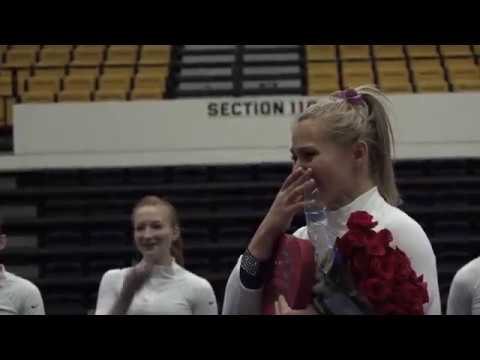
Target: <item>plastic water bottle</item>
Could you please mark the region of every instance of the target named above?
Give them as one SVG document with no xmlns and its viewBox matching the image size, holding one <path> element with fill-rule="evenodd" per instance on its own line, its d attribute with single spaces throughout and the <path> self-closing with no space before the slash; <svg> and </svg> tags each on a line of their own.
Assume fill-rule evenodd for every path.
<svg viewBox="0 0 480 360">
<path fill-rule="evenodd" d="M 322 200 L 320 198 L 319 190 L 315 189 L 313 191 L 309 191 L 305 190 L 304 198 L 306 203 L 304 209 L 305 214 L 307 223 L 307 227 L 310 224 L 315 224 L 324 223 L 326 220 L 326 214 L 325 207 Z"/>
<path fill-rule="evenodd" d="M 315 260 L 317 267 L 317 279 L 329 272 L 333 264 L 334 258 L 334 241 L 332 241 L 332 236 L 328 234 L 326 211 L 323 201 L 321 200 L 319 191 L 315 189 L 312 191 L 305 191 L 304 197 L 305 199 L 305 205 L 304 210 L 309 237 L 315 249 Z"/>
</svg>

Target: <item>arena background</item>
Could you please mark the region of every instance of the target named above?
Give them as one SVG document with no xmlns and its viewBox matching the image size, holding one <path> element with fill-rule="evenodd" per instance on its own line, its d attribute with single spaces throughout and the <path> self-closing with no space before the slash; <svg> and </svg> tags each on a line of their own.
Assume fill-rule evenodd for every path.
<svg viewBox="0 0 480 360">
<path fill-rule="evenodd" d="M 437 258 L 443 308 L 453 275 L 463 265 L 480 254 L 479 221 L 480 206 L 480 179 L 478 103 L 480 99 L 479 45 L 0 45 L 0 209 L 11 246 L 0 257 L 9 270 L 34 281 L 42 290 L 48 314 L 86 314 L 95 304 L 100 277 L 107 269 L 129 266 L 137 255 L 132 245 L 129 219 L 133 203 L 147 193 L 169 198 L 180 211 L 185 240 L 186 268 L 211 280 L 221 305 L 226 278 L 273 200 L 281 182 L 289 173 L 289 127 L 294 116 L 311 103 L 338 89 L 371 83 L 383 89 L 391 98 L 395 115 L 393 122 L 397 144 L 395 166 L 405 211 L 422 224 L 432 242 Z M 303 225 L 299 215 L 292 227 Z"/>
</svg>

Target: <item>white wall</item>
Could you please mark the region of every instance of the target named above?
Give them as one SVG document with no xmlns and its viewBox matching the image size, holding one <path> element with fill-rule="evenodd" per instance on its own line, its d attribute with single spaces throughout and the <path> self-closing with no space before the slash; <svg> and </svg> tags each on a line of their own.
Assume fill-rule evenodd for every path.
<svg viewBox="0 0 480 360">
<path fill-rule="evenodd" d="M 289 129 L 293 117 L 315 99 L 299 97 L 236 98 L 127 102 L 104 102 L 84 104 L 33 104 L 17 105 L 14 110 L 14 133 L 15 155 L 0 157 L 0 170 L 23 169 L 136 166 L 160 165 L 283 162 L 289 159 Z M 395 117 L 393 125 L 397 143 L 396 158 L 475 157 L 480 155 L 480 93 L 458 94 L 427 94 L 391 96 Z"/>
</svg>

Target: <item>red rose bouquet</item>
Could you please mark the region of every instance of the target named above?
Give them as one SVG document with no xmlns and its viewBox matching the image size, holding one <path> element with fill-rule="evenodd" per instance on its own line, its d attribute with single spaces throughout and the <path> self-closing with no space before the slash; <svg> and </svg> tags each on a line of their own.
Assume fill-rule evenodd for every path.
<svg viewBox="0 0 480 360">
<path fill-rule="evenodd" d="M 424 315 L 423 305 L 429 301 L 427 285 L 423 280 L 423 275 L 419 277 L 412 268 L 410 261 L 403 251 L 397 248 L 393 248 L 389 245 L 393 240 L 391 232 L 385 229 L 378 232 L 373 230 L 378 224 L 369 213 L 361 211 L 353 213 L 347 222 L 348 232 L 336 241 L 339 254 L 346 264 L 352 278 L 355 287 L 360 297 L 367 301 L 375 314 L 384 315 Z"/>
</svg>

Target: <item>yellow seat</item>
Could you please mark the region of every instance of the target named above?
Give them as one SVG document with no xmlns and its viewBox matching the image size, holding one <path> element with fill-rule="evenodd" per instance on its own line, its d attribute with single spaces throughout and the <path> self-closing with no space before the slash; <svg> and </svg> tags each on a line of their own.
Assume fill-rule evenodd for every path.
<svg viewBox="0 0 480 360">
<path fill-rule="evenodd" d="M 12 76 L 11 72 L 7 71 L 0 71 L 0 96 L 11 96 L 13 93 L 13 89 Z"/>
<path fill-rule="evenodd" d="M 409 79 L 408 74 L 379 74 L 379 86 L 384 92 L 391 93 L 395 93 L 412 92 L 412 86 Z"/>
<path fill-rule="evenodd" d="M 137 75 L 134 80 L 134 87 L 137 88 L 152 88 L 159 87 L 159 86 L 163 88 L 165 87 L 166 77 L 161 74 L 155 74 L 151 75 L 147 74 L 137 74 Z"/>
<path fill-rule="evenodd" d="M 103 69 L 103 76 L 116 76 L 133 77 L 133 76 L 135 72 L 135 67 L 133 66 L 105 66 Z"/>
<path fill-rule="evenodd" d="M 111 45 L 107 52 L 107 56 L 105 64 L 110 65 L 132 65 L 136 63 L 138 56 L 138 45 Z"/>
<path fill-rule="evenodd" d="M 476 91 L 480 90 L 480 78 L 459 78 L 461 79 L 456 79 L 452 81 L 452 85 L 454 89 L 454 91 Z"/>
<path fill-rule="evenodd" d="M 35 76 L 28 79 L 26 83 L 28 93 L 29 92 L 48 92 L 57 93 L 60 88 L 60 77 L 52 76 Z"/>
<path fill-rule="evenodd" d="M 417 90 L 419 93 L 426 92 L 448 92 L 448 86 L 446 82 L 442 81 L 438 80 L 440 81 L 425 81 L 417 82 Z"/>
<path fill-rule="evenodd" d="M 403 59 L 406 57 L 405 56 L 402 45 L 374 45 L 373 48 L 374 54 L 377 59 Z"/>
<path fill-rule="evenodd" d="M 309 63 L 307 68 L 308 76 L 308 91 L 309 95 L 315 96 L 319 96 L 332 93 L 340 88 L 339 83 L 339 78 L 338 73 L 337 64 L 333 62 L 323 62 L 321 63 Z"/>
<path fill-rule="evenodd" d="M 70 76 L 81 77 L 96 77 L 98 76 L 100 72 L 100 68 L 96 66 L 94 67 L 70 67 L 68 71 L 68 75 Z"/>
<path fill-rule="evenodd" d="M 55 94 L 54 92 L 46 91 L 27 91 L 21 95 L 21 99 L 23 103 L 48 103 L 55 102 Z"/>
<path fill-rule="evenodd" d="M 131 100 L 152 99 L 162 99 L 163 97 L 164 91 L 164 87 L 152 87 L 150 88 L 134 88 L 131 94 Z"/>
<path fill-rule="evenodd" d="M 153 76 L 162 76 L 166 78 L 169 74 L 169 70 L 168 66 L 140 66 L 138 69 L 138 75 Z"/>
<path fill-rule="evenodd" d="M 141 65 L 166 65 L 170 63 L 170 45 L 143 45 L 141 51 L 139 63 Z"/>
<path fill-rule="evenodd" d="M 127 90 L 119 89 L 108 88 L 108 89 L 98 89 L 94 95 L 94 100 L 97 101 L 108 101 L 112 100 L 119 101 L 126 101 L 128 92 Z"/>
<path fill-rule="evenodd" d="M 432 73 L 430 74 L 415 74 L 415 82 L 418 92 L 448 92 L 448 85 L 445 79 L 438 74 Z"/>
<path fill-rule="evenodd" d="M 87 102 L 91 101 L 91 97 L 92 95 L 91 91 L 83 89 L 84 90 L 78 89 L 71 90 L 65 89 L 58 94 L 58 101 L 61 102 Z"/>
<path fill-rule="evenodd" d="M 73 45 L 45 45 L 40 53 L 40 59 L 36 66 L 42 67 L 65 66 L 71 61 Z"/>
<path fill-rule="evenodd" d="M 313 96 L 320 95 L 327 95 L 339 90 L 339 84 L 336 78 L 326 78 L 316 77 L 314 78 L 309 78 L 308 83 L 308 94 Z"/>
<path fill-rule="evenodd" d="M 392 60 L 388 61 L 377 61 L 376 63 L 378 75 L 408 75 L 408 69 L 406 61 L 402 60 Z"/>
<path fill-rule="evenodd" d="M 369 45 L 341 45 L 339 46 L 340 52 L 340 56 L 342 60 L 352 60 L 361 59 L 366 60 L 370 58 L 370 54 Z"/>
<path fill-rule="evenodd" d="M 56 77 L 60 79 L 64 76 L 66 72 L 66 68 L 65 67 L 45 68 L 36 68 L 38 67 L 34 68 L 34 76 L 43 77 Z"/>
<path fill-rule="evenodd" d="M 411 93 L 412 91 L 412 87 L 410 83 L 406 82 L 399 83 L 395 82 L 391 82 L 393 83 L 383 83 L 380 87 L 380 88 L 383 92 L 392 94 L 393 93 Z"/>
<path fill-rule="evenodd" d="M 472 56 L 472 52 L 470 46 L 471 45 L 440 45 L 440 49 L 444 57 L 459 56 Z"/>
<path fill-rule="evenodd" d="M 97 52 L 104 52 L 106 49 L 106 45 L 76 45 L 74 49 L 75 52 L 87 52 L 87 53 L 92 51 Z"/>
<path fill-rule="evenodd" d="M 10 48 L 11 49 L 22 51 L 31 51 L 36 52 L 40 49 L 41 45 L 11 45 Z"/>
<path fill-rule="evenodd" d="M 343 62 L 342 65 L 342 71 L 344 76 L 356 76 L 373 77 L 373 71 L 371 62 Z"/>
<path fill-rule="evenodd" d="M 418 92 L 448 92 L 448 84 L 445 79 L 445 73 L 439 61 L 440 60 L 417 60 L 412 62 L 412 67 L 413 75 Z"/>
<path fill-rule="evenodd" d="M 407 51 L 410 57 L 413 58 L 438 58 L 439 56 L 436 45 L 407 45 Z"/>
<path fill-rule="evenodd" d="M 73 60 L 70 65 L 77 66 L 100 66 L 104 59 L 105 45 L 78 45 L 75 49 L 73 55 Z"/>
<path fill-rule="evenodd" d="M 4 67 L 17 68 L 28 67 L 36 62 L 37 54 L 37 50 L 34 48 L 13 48 L 8 50 L 6 54 L 5 62 L 3 65 Z"/>
<path fill-rule="evenodd" d="M 414 59 L 416 60 L 412 60 L 411 64 L 412 70 L 413 71 L 415 75 L 421 75 L 434 74 L 443 76 L 444 75 L 444 71 L 443 67 L 442 67 L 439 59 L 431 60 L 422 60 Z"/>
<path fill-rule="evenodd" d="M 310 83 L 328 83 L 335 84 L 338 88 L 339 81 L 339 77 L 335 74 L 315 74 L 317 75 L 312 75 L 308 77 L 309 84 Z"/>
<path fill-rule="evenodd" d="M 451 79 L 457 79 L 464 78 L 466 79 L 471 78 L 475 79 L 480 77 L 480 72 L 478 66 L 474 62 L 473 58 L 458 58 L 453 59 L 445 59 L 445 65 Z"/>
<path fill-rule="evenodd" d="M 345 88 L 354 88 L 365 85 L 369 85 L 374 84 L 374 82 L 373 75 L 363 74 L 356 74 L 352 75 L 344 75 L 343 81 L 344 87 Z"/>
<path fill-rule="evenodd" d="M 317 61 L 336 60 L 336 45 L 306 45 L 306 51 L 307 61 Z"/>
<path fill-rule="evenodd" d="M 41 67 L 66 66 L 71 60 L 71 48 L 59 47 L 60 48 L 54 47 L 44 47 L 40 53 L 39 60 L 36 66 Z"/>
<path fill-rule="evenodd" d="M 72 51 L 74 46 L 75 45 L 58 45 L 54 44 L 56 45 L 43 45 L 43 50 L 46 49 L 55 49 L 59 51 L 66 51 L 64 50 Z"/>
<path fill-rule="evenodd" d="M 155 51 L 170 52 L 171 48 L 171 46 L 169 45 L 142 45 L 142 51 Z"/>
<path fill-rule="evenodd" d="M 467 68 L 470 70 L 471 68 L 475 68 L 477 67 L 473 58 L 471 57 L 467 57 L 463 58 L 451 58 L 445 59 L 445 64 L 448 69 L 453 70 L 459 70 Z"/>
<path fill-rule="evenodd" d="M 84 90 L 91 91 L 96 88 L 96 76 L 92 74 L 79 75 L 71 74 L 63 79 L 63 85 L 64 89 L 69 90 Z"/>
<path fill-rule="evenodd" d="M 308 76 L 311 77 L 319 75 L 324 76 L 326 75 L 337 76 L 337 64 L 332 62 L 333 63 L 309 63 L 307 68 Z"/>
<path fill-rule="evenodd" d="M 98 81 L 99 86 L 99 90 L 108 90 L 106 89 L 121 90 L 128 91 L 131 86 L 131 77 L 127 75 L 102 75 Z"/>
</svg>

